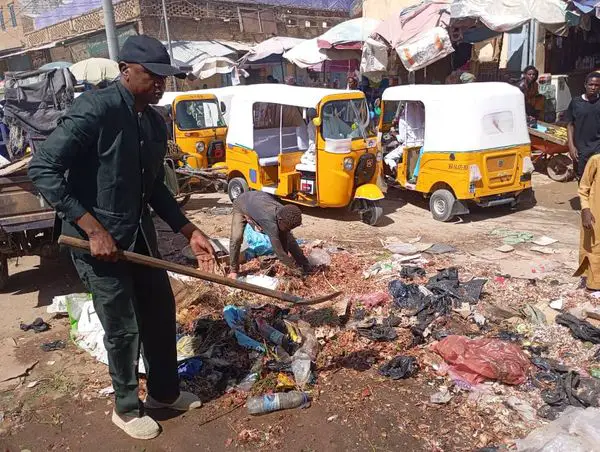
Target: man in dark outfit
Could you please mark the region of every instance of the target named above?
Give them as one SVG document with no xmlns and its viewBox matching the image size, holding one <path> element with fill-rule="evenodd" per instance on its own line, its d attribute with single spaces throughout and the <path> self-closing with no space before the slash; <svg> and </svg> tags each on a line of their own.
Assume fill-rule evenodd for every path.
<svg viewBox="0 0 600 452">
<path fill-rule="evenodd" d="M 230 242 L 230 272 L 229 277 L 236 278 L 239 270 L 239 258 L 245 228 L 248 223 L 256 230 L 265 234 L 269 237 L 274 252 L 282 263 L 294 270 L 298 266 L 307 273 L 312 268 L 304 255 L 291 231 L 301 225 L 302 219 L 301 211 L 298 206 L 292 204 L 284 206 L 277 201 L 274 197 L 266 193 L 258 191 L 243 192 L 233 203 L 233 213 Z"/>
<path fill-rule="evenodd" d="M 600 152 L 600 104 L 599 100 L 600 90 L 600 72 L 592 72 L 586 77 L 585 88 L 585 94 L 579 97 L 573 98 L 568 108 L 566 118 L 569 123 L 567 128 L 569 151 L 571 157 L 577 164 L 578 180 L 583 174 L 586 164 L 590 157 Z"/>
<path fill-rule="evenodd" d="M 68 114 L 35 154 L 30 164 L 29 175 L 41 193 L 55 208 L 63 223 L 63 234 L 89 240 L 91 252 L 73 251 L 72 257 L 80 277 L 93 296 L 94 306 L 105 331 L 104 341 L 108 354 L 109 367 L 116 398 L 112 421 L 133 438 L 150 439 L 160 434 L 160 426 L 144 412 L 144 408 L 169 408 L 183 411 L 199 407 L 201 403 L 194 394 L 179 391 L 176 350 L 175 303 L 166 272 L 117 260 L 117 248 L 158 257 L 156 234 L 150 213 L 149 206 L 175 231 L 187 237 L 202 269 L 211 270 L 214 263 L 212 247 L 206 236 L 183 215 L 164 183 L 163 159 L 166 153 L 167 133 L 165 122 L 149 104 L 156 104 L 164 94 L 166 76 L 185 76 L 172 66 L 167 51 L 158 40 L 145 36 L 133 36 L 124 43 L 120 58 L 121 80 L 105 89 L 86 92 L 76 100 Z M 138 396 L 138 360 L 141 350 L 145 361 L 148 381 L 148 395 L 143 405 Z"/>
</svg>

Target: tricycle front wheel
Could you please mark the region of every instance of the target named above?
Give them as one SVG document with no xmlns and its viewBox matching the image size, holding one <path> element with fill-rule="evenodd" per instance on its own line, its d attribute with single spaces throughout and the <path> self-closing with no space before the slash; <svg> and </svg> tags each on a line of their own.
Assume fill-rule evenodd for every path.
<svg viewBox="0 0 600 452">
<path fill-rule="evenodd" d="M 360 210 L 361 220 L 362 222 L 371 226 L 374 226 L 378 224 L 383 214 L 383 209 L 378 201 L 363 200 L 363 205 Z"/>
<path fill-rule="evenodd" d="M 453 193 L 445 189 L 438 189 L 431 195 L 429 203 L 430 207 L 430 211 L 434 219 L 438 221 L 445 222 L 451 221 L 454 217 L 452 213 L 456 198 Z"/>
</svg>

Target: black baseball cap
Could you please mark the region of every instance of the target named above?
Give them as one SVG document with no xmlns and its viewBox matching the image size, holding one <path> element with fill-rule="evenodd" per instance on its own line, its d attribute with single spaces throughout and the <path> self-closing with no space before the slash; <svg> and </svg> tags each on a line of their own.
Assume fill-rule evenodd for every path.
<svg viewBox="0 0 600 452">
<path fill-rule="evenodd" d="M 146 35 L 137 35 L 128 37 L 123 46 L 120 53 L 119 60 L 123 62 L 139 64 L 153 74 L 165 77 L 170 76 L 174 76 L 181 79 L 185 78 L 186 74 L 178 68 L 171 65 L 171 59 L 166 49 L 162 43 L 156 39 Z"/>
</svg>

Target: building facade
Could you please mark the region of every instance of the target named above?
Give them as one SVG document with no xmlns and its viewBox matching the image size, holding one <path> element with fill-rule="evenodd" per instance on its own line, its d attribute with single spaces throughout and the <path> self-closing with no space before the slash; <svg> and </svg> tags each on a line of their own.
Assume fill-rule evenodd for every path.
<svg viewBox="0 0 600 452">
<path fill-rule="evenodd" d="M 254 44 L 273 36 L 286 36 L 306 38 L 316 37 L 332 26 L 348 19 L 349 15 L 346 3 L 332 0 L 333 7 L 326 7 L 327 0 L 316 2 L 309 0 L 264 0 L 276 2 L 272 4 L 231 0 L 215 2 L 195 0 L 166 0 L 171 41 L 184 40 L 200 41 L 221 40 Z M 91 57 L 108 57 L 108 50 L 105 37 L 103 11 L 97 4 L 101 0 L 72 0 L 66 10 L 64 5 L 35 14 L 34 18 L 24 18 L 18 27 L 21 31 L 20 38 L 14 41 L 15 49 L 30 60 L 30 66 L 34 69 L 50 61 L 68 61 L 75 62 Z M 131 34 L 147 34 L 166 41 L 166 34 L 161 0 L 113 0 L 118 37 L 121 44 Z M 9 0 L 0 0 L 0 4 L 5 4 Z M 39 52 L 45 57 L 34 56 Z M 9 17 L 5 12 L 5 21 Z"/>
</svg>

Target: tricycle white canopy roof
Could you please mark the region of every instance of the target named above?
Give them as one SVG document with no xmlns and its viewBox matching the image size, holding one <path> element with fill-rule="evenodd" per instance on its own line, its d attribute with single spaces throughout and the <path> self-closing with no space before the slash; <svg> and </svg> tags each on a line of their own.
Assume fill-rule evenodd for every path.
<svg viewBox="0 0 600 452">
<path fill-rule="evenodd" d="M 227 137 L 227 143 L 252 149 L 254 145 L 253 106 L 257 103 L 268 103 L 305 108 L 316 108 L 324 97 L 332 95 L 343 95 L 352 94 L 359 99 L 364 99 L 364 94 L 360 91 L 348 91 L 332 89 L 294 86 L 278 84 L 257 84 L 234 93 L 231 103 L 228 122 L 229 127 Z"/>
<path fill-rule="evenodd" d="M 461 85 L 406 85 L 387 88 L 381 97 L 384 103 L 388 101 L 421 101 L 425 108 L 425 129 L 424 152 L 463 152 L 503 148 L 530 143 L 527 124 L 523 94 L 518 88 L 506 83 L 496 82 L 481 82 Z M 384 109 L 390 108 L 384 104 Z"/>
</svg>

